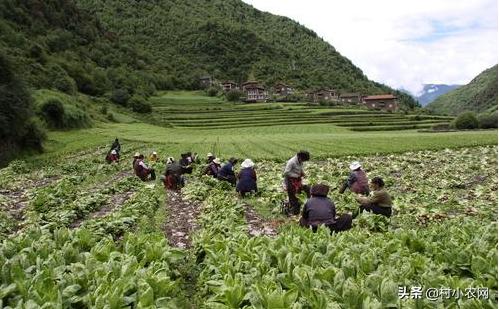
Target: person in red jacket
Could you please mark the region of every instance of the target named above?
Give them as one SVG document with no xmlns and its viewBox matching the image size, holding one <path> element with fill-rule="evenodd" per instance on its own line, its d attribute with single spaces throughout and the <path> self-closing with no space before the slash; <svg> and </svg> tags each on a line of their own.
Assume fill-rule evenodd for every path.
<svg viewBox="0 0 499 309">
<path fill-rule="evenodd" d="M 364 195 L 366 196 L 369 195 L 369 185 L 368 178 L 360 163 L 357 161 L 350 163 L 350 168 L 351 172 L 348 178 L 338 192 L 343 193 L 348 187 L 351 192 Z"/>
<path fill-rule="evenodd" d="M 155 171 L 154 169 L 147 166 L 144 162 L 144 155 L 140 154 L 138 158 L 134 165 L 135 173 L 142 181 L 153 180 L 157 179 L 156 178 Z"/>
</svg>

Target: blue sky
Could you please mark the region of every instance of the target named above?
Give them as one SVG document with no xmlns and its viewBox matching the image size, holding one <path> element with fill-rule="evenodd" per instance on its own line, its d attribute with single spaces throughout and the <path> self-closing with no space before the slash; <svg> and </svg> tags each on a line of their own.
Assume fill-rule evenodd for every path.
<svg viewBox="0 0 499 309">
<path fill-rule="evenodd" d="M 387 84 L 392 87 L 407 89 L 414 93 L 420 91 L 425 83 L 466 84 L 482 71 L 498 63 L 498 15 L 497 0 L 379 0 L 375 1 L 361 0 L 306 0 L 242 0 L 258 9 L 291 18 L 313 30 L 361 69 L 370 79 Z"/>
</svg>

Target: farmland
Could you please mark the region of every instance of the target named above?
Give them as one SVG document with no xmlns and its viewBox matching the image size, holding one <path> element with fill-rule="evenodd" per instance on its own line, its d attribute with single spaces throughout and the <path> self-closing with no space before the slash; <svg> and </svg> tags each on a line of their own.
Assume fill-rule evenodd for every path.
<svg viewBox="0 0 499 309">
<path fill-rule="evenodd" d="M 76 131 L 50 133 L 46 153 L 14 161 L 0 172 L 0 236 L 0 258 L 2 282 L 0 286 L 0 307 L 93 308 L 235 308 L 244 307 L 267 308 L 453 308 L 497 308 L 497 131 L 422 133 L 413 128 L 405 130 L 395 129 L 408 124 L 420 126 L 451 121 L 444 117 L 386 114 L 351 108 L 312 107 L 304 104 L 269 104 L 235 105 L 217 99 L 183 93 L 166 93 L 155 98 L 151 117 L 120 123 L 99 123 L 92 128 Z M 352 230 L 331 236 L 322 228 L 316 234 L 298 227 L 295 219 L 280 215 L 280 203 L 285 197 L 281 187 L 282 164 L 301 148 L 311 151 L 312 161 L 306 164 L 307 183 L 328 183 L 333 190 L 330 195 L 340 213 L 353 211 L 357 206 L 351 194 L 339 194 L 337 188 L 348 175 L 348 165 L 353 159 L 362 161 L 370 177 L 383 176 L 394 199 L 395 216 L 388 220 L 364 213 L 356 219 Z M 155 149 L 163 159 L 190 150 L 204 154 L 210 151 L 226 159 L 230 156 L 249 157 L 256 161 L 260 194 L 241 201 L 228 185 L 199 175 L 202 165 L 198 165 L 180 194 L 165 191 L 159 182 L 142 182 L 132 175 L 130 157 L 136 150 L 147 154 Z M 415 287 L 458 290 L 464 295 L 450 297 L 399 299 L 400 287 Z M 108 166 L 103 159 L 110 143 L 117 136 L 121 139 L 123 161 Z M 467 297 L 471 288 L 489 292 L 487 296 Z M 190 205 L 197 212 L 183 214 L 180 206 Z M 152 164 L 159 173 L 164 170 L 164 161 Z M 359 132 L 351 129 L 368 126 L 373 131 Z"/>
</svg>

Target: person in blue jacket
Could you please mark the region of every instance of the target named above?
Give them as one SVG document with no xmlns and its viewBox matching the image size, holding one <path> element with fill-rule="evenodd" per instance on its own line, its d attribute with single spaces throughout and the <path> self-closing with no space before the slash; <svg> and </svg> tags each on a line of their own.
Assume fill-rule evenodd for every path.
<svg viewBox="0 0 499 309">
<path fill-rule="evenodd" d="M 246 193 L 257 192 L 257 178 L 256 173 L 254 167 L 254 163 L 251 159 L 247 159 L 242 162 L 240 171 L 237 176 L 237 182 L 236 191 L 242 196 L 240 197 L 245 197 Z"/>
<path fill-rule="evenodd" d="M 220 180 L 226 181 L 234 185 L 236 184 L 236 177 L 234 171 L 234 166 L 237 162 L 238 160 L 237 159 L 232 157 L 229 160 L 218 172 L 217 177 Z"/>
</svg>

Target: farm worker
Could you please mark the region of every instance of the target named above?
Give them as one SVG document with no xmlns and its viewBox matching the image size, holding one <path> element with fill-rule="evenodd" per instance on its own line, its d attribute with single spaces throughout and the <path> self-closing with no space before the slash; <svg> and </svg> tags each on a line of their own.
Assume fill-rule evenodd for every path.
<svg viewBox="0 0 499 309">
<path fill-rule="evenodd" d="M 212 153 L 208 153 L 207 156 L 207 164 L 209 164 L 216 158 Z"/>
<path fill-rule="evenodd" d="M 149 157 L 149 161 L 153 162 L 157 162 L 159 159 L 159 158 L 156 151 L 153 151 Z"/>
<path fill-rule="evenodd" d="M 117 152 L 114 148 L 107 156 L 106 159 L 108 163 L 117 162 L 119 161 L 118 154 L 117 156 Z"/>
<path fill-rule="evenodd" d="M 203 175 L 208 175 L 216 178 L 218 173 L 221 168 L 220 160 L 218 158 L 214 158 L 206 167 L 204 171 Z"/>
<path fill-rule="evenodd" d="M 140 154 L 139 152 L 136 152 L 133 157 L 132 169 L 133 167 L 134 171 L 136 168 L 136 164 L 138 161 Z"/>
<path fill-rule="evenodd" d="M 191 163 L 197 163 L 195 164 L 199 163 L 199 160 L 198 155 L 195 151 L 194 153 L 188 152 L 187 155 L 188 155 L 188 159 L 190 162 Z"/>
<path fill-rule="evenodd" d="M 111 151 L 114 150 L 116 150 L 118 158 L 119 159 L 121 148 L 121 146 L 119 142 L 118 138 L 116 138 L 111 147 Z"/>
<path fill-rule="evenodd" d="M 311 187 L 311 198 L 308 199 L 305 204 L 302 212 L 302 216 L 299 222 L 301 226 L 311 228 L 315 233 L 319 225 L 325 225 L 333 232 L 338 232 L 350 229 L 352 225 L 352 216 L 349 214 L 344 214 L 338 217 L 336 213 L 335 205 L 327 196 L 329 190 L 329 186 L 322 184 L 317 184 Z"/>
<path fill-rule="evenodd" d="M 363 169 L 361 165 L 358 161 L 353 161 L 349 167 L 351 172 L 348 178 L 338 192 L 343 194 L 347 187 L 354 193 L 365 195 L 369 195 L 369 185 L 367 176 Z"/>
<path fill-rule="evenodd" d="M 182 169 L 181 165 L 177 162 L 176 163 L 173 157 L 169 157 L 166 162 L 167 164 L 166 169 L 164 175 L 162 178 L 164 184 L 166 189 L 176 190 L 180 188 L 184 185 L 184 180 L 182 174 Z"/>
<path fill-rule="evenodd" d="M 237 176 L 237 182 L 236 191 L 244 198 L 246 193 L 257 192 L 257 178 L 256 173 L 254 167 L 254 162 L 250 159 L 245 159 L 241 165 L 241 169 Z"/>
<path fill-rule="evenodd" d="M 236 183 L 236 177 L 234 171 L 234 166 L 237 162 L 238 160 L 237 159 L 232 157 L 229 160 L 218 172 L 217 177 L 219 180 L 223 180 L 228 182 L 235 186 Z"/>
<path fill-rule="evenodd" d="M 144 162 L 144 155 L 140 154 L 142 155 L 139 155 L 138 159 L 135 164 L 135 173 L 141 180 L 145 181 L 151 179 L 149 180 L 153 180 L 156 178 L 154 169 L 153 168 L 149 168 Z"/>
<path fill-rule="evenodd" d="M 359 211 L 361 212 L 365 210 L 371 212 L 389 217 L 392 215 L 392 201 L 391 197 L 384 188 L 385 184 L 382 178 L 378 177 L 374 177 L 370 182 L 370 186 L 373 191 L 370 196 L 366 197 L 358 194 L 355 198 L 360 204 Z"/>
<path fill-rule="evenodd" d="M 181 154 L 181 158 L 179 162 L 183 169 L 183 173 L 191 174 L 193 169 L 191 165 L 191 163 L 188 157 L 189 157 L 187 153 L 183 153 L 185 154 Z"/>
<path fill-rule="evenodd" d="M 302 178 L 305 176 L 303 168 L 303 163 L 310 159 L 310 155 L 308 151 L 299 151 L 295 156 L 288 160 L 283 174 L 284 178 L 284 187 L 287 192 L 292 215 L 298 215 L 300 212 L 300 202 L 296 195 L 304 191 L 309 199 L 310 195 L 310 187 L 302 184 Z"/>
</svg>

